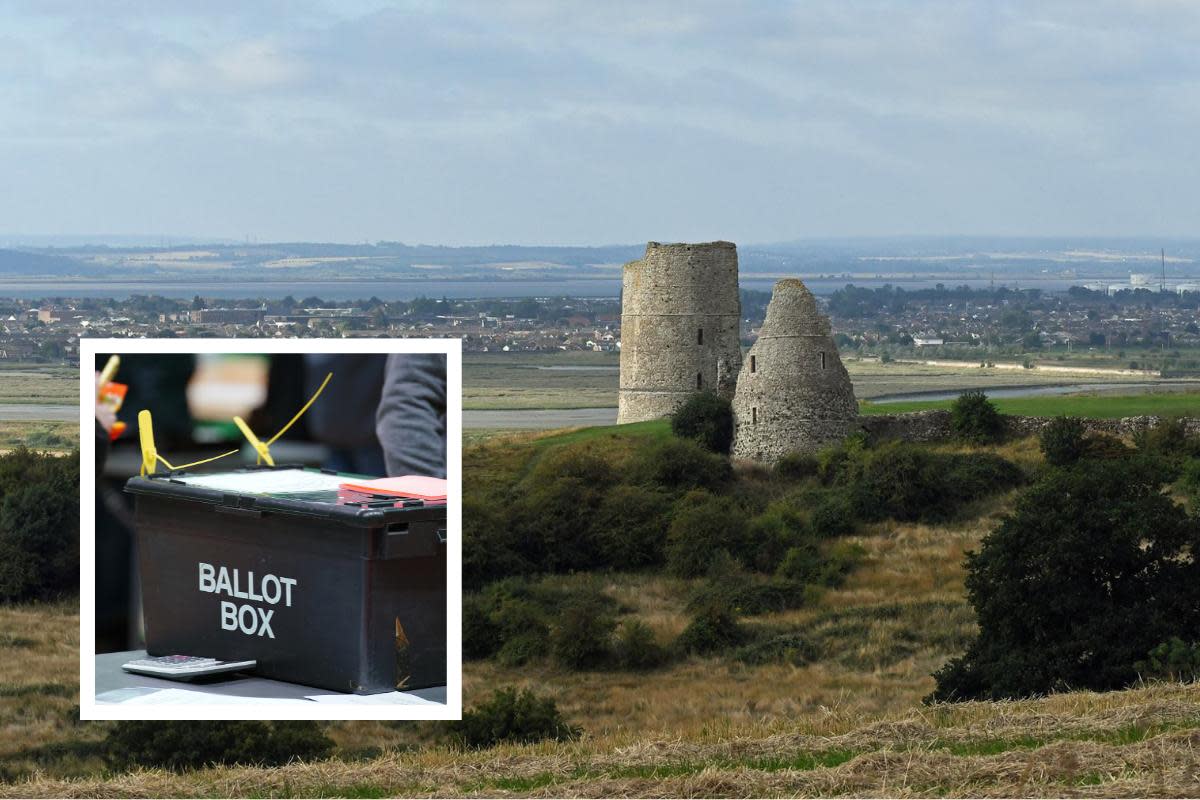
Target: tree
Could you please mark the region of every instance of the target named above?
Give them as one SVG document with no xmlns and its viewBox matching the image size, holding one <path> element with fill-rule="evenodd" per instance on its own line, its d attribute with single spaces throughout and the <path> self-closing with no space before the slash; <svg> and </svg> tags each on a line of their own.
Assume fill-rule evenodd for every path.
<svg viewBox="0 0 1200 800">
<path fill-rule="evenodd" d="M 1084 456 L 1087 449 L 1085 438 L 1085 426 L 1081 419 L 1072 417 L 1062 416 L 1052 420 L 1042 428 L 1039 434 L 1040 448 L 1047 462 L 1054 466 L 1064 466 L 1074 463 Z"/>
<path fill-rule="evenodd" d="M 104 744 L 106 760 L 113 768 L 159 767 L 175 770 L 195 769 L 214 764 L 251 764 L 267 766 L 283 765 L 293 760 L 316 760 L 328 757 L 335 746 L 315 721 L 264 722 L 260 721 L 121 721 L 109 733 Z"/>
<path fill-rule="evenodd" d="M 79 580 L 79 510 L 77 502 L 69 502 L 78 479 L 77 460 L 73 457 L 59 458 L 19 451 L 7 457 L 10 462 L 25 463 L 30 470 L 18 479 L 2 481 L 3 500 L 0 504 L 0 599 L 21 601 L 50 599 L 77 592 Z M 0 471 L 0 478 L 9 468 L 17 465 L 9 462 Z"/>
<path fill-rule="evenodd" d="M 578 738 L 583 731 L 564 720 L 553 699 L 540 697 L 528 690 L 505 689 L 494 690 L 490 700 L 464 713 L 461 720 L 449 724 L 452 738 L 462 747 L 476 749 L 492 747 L 503 742 L 528 743 L 546 740 L 570 741 Z"/>
<path fill-rule="evenodd" d="M 728 453 L 732 443 L 734 423 L 732 406 L 729 401 L 712 392 L 696 392 L 691 395 L 672 417 L 671 423 L 672 431 L 678 436 L 696 441 L 712 452 L 724 454 Z"/>
<path fill-rule="evenodd" d="M 984 392 L 976 390 L 961 393 L 951 407 L 951 422 L 954 433 L 962 439 L 977 443 L 989 443 L 997 441 L 1003 433 L 1004 425 L 1003 418 Z"/>
<path fill-rule="evenodd" d="M 1155 647 L 1175 636 L 1191 637 L 1200 626 L 1200 525 L 1162 491 L 1168 473 L 1158 461 L 1139 458 L 1114 461 L 1084 460 L 1069 468 L 1051 471 L 1021 496 L 1014 511 L 967 559 L 967 592 L 978 619 L 979 633 L 964 655 L 951 661 L 936 674 L 937 686 L 931 700 L 1003 699 L 1068 689 L 1108 690 L 1126 686 L 1137 679 L 1137 663 Z"/>
</svg>

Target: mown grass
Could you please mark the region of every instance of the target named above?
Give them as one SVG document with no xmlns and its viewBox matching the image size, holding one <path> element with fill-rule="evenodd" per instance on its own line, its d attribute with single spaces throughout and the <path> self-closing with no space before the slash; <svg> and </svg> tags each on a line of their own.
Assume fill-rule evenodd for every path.
<svg viewBox="0 0 1200 800">
<path fill-rule="evenodd" d="M 0 403 L 34 404 L 38 403 L 55 404 L 74 404 L 78 402 L 79 394 L 79 376 L 77 371 L 71 368 L 56 366 L 20 365 L 3 371 L 0 375 Z"/>
<path fill-rule="evenodd" d="M 1087 418 L 1117 418 L 1144 415 L 1200 415 L 1200 392 L 1157 392 L 1125 395 L 1091 394 L 1056 396 L 997 398 L 992 401 L 1003 414 L 1026 416 L 1058 416 L 1063 415 Z M 953 404 L 953 400 L 885 403 L 860 403 L 861 412 L 865 414 L 890 414 L 935 409 L 947 409 Z"/>
<path fill-rule="evenodd" d="M 32 449 L 60 452 L 68 451 L 79 445 L 79 428 L 78 423 L 62 421 L 0 421 L 0 451 L 6 451 L 23 445 Z"/>
</svg>

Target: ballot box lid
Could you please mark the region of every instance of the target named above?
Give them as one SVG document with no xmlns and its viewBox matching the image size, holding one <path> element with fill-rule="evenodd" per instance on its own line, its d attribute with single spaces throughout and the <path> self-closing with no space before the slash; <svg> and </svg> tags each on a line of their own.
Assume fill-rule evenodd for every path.
<svg viewBox="0 0 1200 800">
<path fill-rule="evenodd" d="M 272 467 L 248 467 L 217 473 L 193 473 L 179 471 L 129 478 L 124 489 L 134 495 L 153 496 L 209 504 L 227 512 L 250 514 L 278 513 L 325 519 L 345 524 L 366 527 L 445 516 L 446 504 L 341 491 L 339 485 L 345 482 L 370 477 L 309 468 L 300 465 L 279 465 Z"/>
</svg>

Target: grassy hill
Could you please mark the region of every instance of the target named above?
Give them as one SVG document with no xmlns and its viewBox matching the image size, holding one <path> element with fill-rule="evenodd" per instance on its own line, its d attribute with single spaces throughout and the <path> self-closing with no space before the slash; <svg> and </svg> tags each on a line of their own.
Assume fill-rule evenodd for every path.
<svg viewBox="0 0 1200 800">
<path fill-rule="evenodd" d="M 816 796 L 1157 796 L 1200 795 L 1200 686 L 1163 684 L 1106 694 L 1068 693 L 1030 701 L 923 706 L 920 700 L 934 688 L 931 673 L 965 648 L 976 627 L 965 597 L 963 559 L 1012 507 L 1013 493 L 999 493 L 968 504 L 949 522 L 868 521 L 833 542 L 860 546 L 864 555 L 841 584 L 815 592 L 798 608 L 744 616 L 743 623 L 752 634 L 792 633 L 805 641 L 804 657 L 747 661 L 724 654 L 676 657 L 657 669 L 641 672 L 613 668 L 571 671 L 544 657 L 515 668 L 490 657 L 464 666 L 464 706 L 472 708 L 499 686 L 526 687 L 554 699 L 566 718 L 586 732 L 581 740 L 460 752 L 439 745 L 427 724 L 333 723 L 334 760 L 272 769 L 218 768 L 177 775 L 156 770 L 104 775 L 97 747 L 106 725 L 72 722 L 78 621 L 70 606 L 13 608 L 0 611 L 0 663 L 0 726 L 9 733 L 0 744 L 0 768 L 12 783 L 0 786 L 0 796 Z M 590 444 L 619 454 L 671 438 L 665 422 L 502 437 L 473 448 L 464 456 L 468 482 L 507 486 L 565 447 Z M 644 621 L 664 645 L 679 636 L 693 616 L 686 599 L 702 580 L 649 571 L 554 575 L 543 580 L 553 588 L 595 583 L 625 617 Z M 1035 441 L 1028 439 L 993 447 L 937 446 L 933 452 L 997 454 L 1025 469 L 1036 469 L 1042 460 Z M 740 467 L 738 479 L 770 492 L 771 476 L 756 468 Z"/>
</svg>

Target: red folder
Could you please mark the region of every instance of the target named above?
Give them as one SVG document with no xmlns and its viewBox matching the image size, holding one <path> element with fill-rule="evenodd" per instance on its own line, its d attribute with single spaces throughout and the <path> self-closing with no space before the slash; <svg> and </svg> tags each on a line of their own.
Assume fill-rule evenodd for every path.
<svg viewBox="0 0 1200 800">
<path fill-rule="evenodd" d="M 346 482 L 339 485 L 339 489 L 365 494 L 405 497 L 430 501 L 446 501 L 446 479 L 424 476 L 408 475 L 407 476 Z"/>
</svg>

